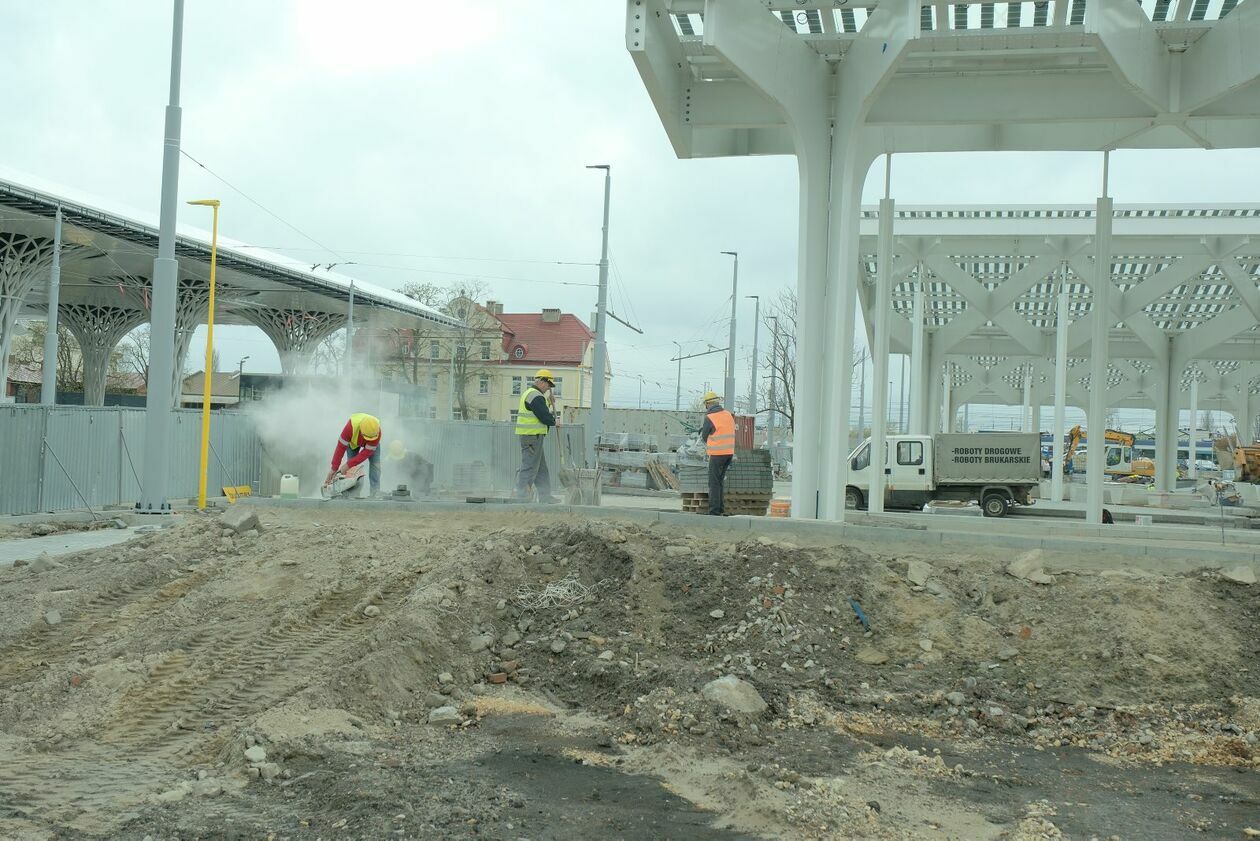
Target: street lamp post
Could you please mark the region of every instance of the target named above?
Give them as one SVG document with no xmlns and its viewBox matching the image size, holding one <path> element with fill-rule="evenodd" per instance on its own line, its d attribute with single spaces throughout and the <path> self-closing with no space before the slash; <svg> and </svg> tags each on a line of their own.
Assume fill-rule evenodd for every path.
<svg viewBox="0 0 1260 841">
<path fill-rule="evenodd" d="M 203 373 L 203 401 L 201 417 L 201 434 L 198 491 L 198 508 L 203 511 L 206 506 L 206 492 L 208 468 L 210 420 L 210 406 L 212 391 L 213 338 L 216 282 L 217 248 L 217 233 L 220 201 L 216 199 L 207 199 L 187 202 L 191 205 L 212 207 L 212 226 L 206 349 Z"/>
<path fill-rule="evenodd" d="M 767 422 L 767 434 L 769 447 L 772 453 L 771 458 L 773 463 L 773 448 L 775 444 L 775 432 L 777 408 L 776 389 L 778 358 L 778 316 L 771 316 L 770 319 L 773 323 L 772 338 L 771 371 L 769 394 L 769 407 Z"/>
<path fill-rule="evenodd" d="M 172 423 L 174 354 L 178 267 L 175 251 L 181 120 L 181 109 L 179 104 L 184 0 L 174 0 L 169 100 L 165 112 L 165 122 L 158 253 L 153 265 L 152 280 L 150 360 L 145 419 L 145 446 L 150 456 L 144 460 L 144 474 L 138 511 L 150 514 L 169 514 L 171 509 L 167 499 L 169 476 L 169 442 Z"/>
<path fill-rule="evenodd" d="M 238 384 L 240 379 L 243 375 L 243 366 L 244 362 L 248 360 L 251 356 L 245 356 L 239 360 L 238 365 Z"/>
<path fill-rule="evenodd" d="M 673 341 L 678 350 L 678 366 L 676 386 L 676 390 L 675 411 L 680 410 L 681 385 L 681 381 L 682 359 L 681 361 L 682 351 L 681 345 L 678 341 Z"/>
<path fill-rule="evenodd" d="M 596 322 L 595 326 L 596 340 L 593 362 L 592 383 L 592 403 L 586 443 L 586 462 L 592 466 L 595 462 L 596 449 L 602 430 L 604 409 L 607 348 L 606 343 L 606 316 L 609 258 L 610 179 L 611 167 L 606 165 L 589 165 L 585 168 L 604 170 L 605 176 L 602 233 L 602 246 L 599 273 Z"/>
<path fill-rule="evenodd" d="M 733 257 L 732 293 L 731 300 L 731 314 L 729 334 L 727 368 L 724 392 L 724 406 L 731 412 L 735 412 L 735 379 L 734 375 L 735 365 L 736 331 L 736 306 L 738 298 L 738 252 L 732 251 L 722 251 L 721 253 Z"/>
<path fill-rule="evenodd" d="M 757 397 L 757 388 L 758 380 L 757 376 L 758 360 L 759 309 L 759 295 L 750 295 L 745 297 L 753 299 L 755 303 L 754 330 L 753 353 L 752 357 L 749 408 L 749 413 L 754 419 L 754 431 L 756 424 L 756 416 L 758 412 Z"/>
</svg>

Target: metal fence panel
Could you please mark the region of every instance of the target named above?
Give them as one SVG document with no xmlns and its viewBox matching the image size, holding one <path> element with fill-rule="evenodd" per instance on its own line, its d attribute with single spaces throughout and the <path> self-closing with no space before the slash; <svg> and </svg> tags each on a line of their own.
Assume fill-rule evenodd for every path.
<svg viewBox="0 0 1260 841">
<path fill-rule="evenodd" d="M 151 455 L 144 443 L 144 410 L 113 407 L 5 406 L 0 408 L 0 470 L 7 480 L 0 484 L 0 514 L 17 514 L 83 508 L 85 503 L 93 508 L 134 503 L 139 499 L 145 461 Z M 207 486 L 210 496 L 218 496 L 225 485 L 248 485 L 258 490 L 261 465 L 260 448 L 252 419 L 239 413 L 215 412 L 211 421 L 211 439 L 214 449 L 210 455 Z M 195 497 L 199 484 L 200 411 L 174 411 L 174 427 L 166 462 L 169 473 L 168 496 L 174 500 Z"/>
<path fill-rule="evenodd" d="M 42 480 L 41 459 L 46 414 L 38 409 L 13 405 L 0 405 L 0 478 L 0 514 L 17 514 L 39 511 L 39 493 Z"/>
<path fill-rule="evenodd" d="M 118 410 L 109 408 L 58 407 L 47 408 L 46 432 L 47 450 L 43 465 L 43 491 L 41 497 L 41 510 L 62 510 L 89 506 L 93 508 L 119 503 Z"/>
</svg>

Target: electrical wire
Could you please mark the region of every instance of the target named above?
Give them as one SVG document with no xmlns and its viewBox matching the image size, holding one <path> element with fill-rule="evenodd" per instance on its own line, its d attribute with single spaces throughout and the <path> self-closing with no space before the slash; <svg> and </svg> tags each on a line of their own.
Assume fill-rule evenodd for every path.
<svg viewBox="0 0 1260 841">
<path fill-rule="evenodd" d="M 305 239 L 314 244 L 326 252 L 344 259 L 344 255 L 338 253 L 304 232 L 238 188 L 193 156 L 185 149 L 181 148 L 180 153 L 201 168 L 242 197 Z"/>
</svg>

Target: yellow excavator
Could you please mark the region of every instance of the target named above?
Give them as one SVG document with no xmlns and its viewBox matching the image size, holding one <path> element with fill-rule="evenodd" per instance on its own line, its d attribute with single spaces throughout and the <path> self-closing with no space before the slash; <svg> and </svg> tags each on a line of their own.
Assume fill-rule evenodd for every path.
<svg viewBox="0 0 1260 841">
<path fill-rule="evenodd" d="M 1234 453 L 1236 468 L 1236 480 L 1241 482 L 1248 483 L 1260 484 L 1260 440 L 1250 445 L 1240 445 L 1236 448 Z"/>
<path fill-rule="evenodd" d="M 1104 471 L 1106 475 L 1116 477 L 1133 477 L 1154 478 L 1154 461 L 1146 457 L 1134 459 L 1132 454 L 1135 438 L 1133 434 L 1111 429 L 1106 429 L 1104 448 L 1106 462 Z M 1077 424 L 1069 431 L 1069 439 L 1062 467 L 1065 473 L 1072 472 L 1069 468 L 1082 440 L 1087 437 L 1087 433 Z"/>
</svg>

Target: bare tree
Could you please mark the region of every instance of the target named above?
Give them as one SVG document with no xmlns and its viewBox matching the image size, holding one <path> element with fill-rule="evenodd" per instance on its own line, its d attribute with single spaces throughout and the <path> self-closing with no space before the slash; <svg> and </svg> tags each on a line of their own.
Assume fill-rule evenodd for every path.
<svg viewBox="0 0 1260 841">
<path fill-rule="evenodd" d="M 119 344 L 119 367 L 123 370 L 134 373 L 148 381 L 150 349 L 150 325 L 144 324 L 127 335 Z"/>
<path fill-rule="evenodd" d="M 493 360 L 498 358 L 498 340 L 501 335 L 501 326 L 478 302 L 489 292 L 488 286 L 480 280 L 466 280 L 445 286 L 429 283 L 409 283 L 401 289 L 402 293 L 459 321 L 461 325 L 452 327 L 437 327 L 427 330 L 393 330 L 392 353 L 387 354 L 387 365 L 395 366 L 412 385 L 419 385 L 422 365 L 425 374 L 446 370 L 453 389 L 453 402 L 463 420 L 471 419 L 473 414 L 469 407 L 469 383 L 490 372 Z M 436 341 L 439 352 L 435 357 L 431 349 Z M 490 353 L 483 353 L 483 343 L 489 343 Z"/>
<path fill-rule="evenodd" d="M 59 390 L 80 391 L 83 387 L 83 362 L 77 341 L 67 328 L 59 326 L 56 371 L 56 386 Z M 42 371 L 44 359 L 43 355 L 47 324 L 43 321 L 28 322 L 26 331 L 14 340 L 11 347 L 10 358 L 14 364 Z"/>
<path fill-rule="evenodd" d="M 334 375 L 338 374 L 345 356 L 346 342 L 346 332 L 342 330 L 337 330 L 320 341 L 312 351 L 310 369 L 312 374 Z"/>
<path fill-rule="evenodd" d="M 765 309 L 762 327 L 769 339 L 767 348 L 760 363 L 766 371 L 766 383 L 760 390 L 760 403 L 764 411 L 769 411 L 771 385 L 772 381 L 779 416 L 785 419 L 788 429 L 794 429 L 795 373 L 796 342 L 798 323 L 797 295 L 794 289 L 787 288 L 780 291 L 778 295 Z M 774 339 L 774 325 L 773 318 L 777 318 L 778 326 L 777 345 Z"/>
</svg>

